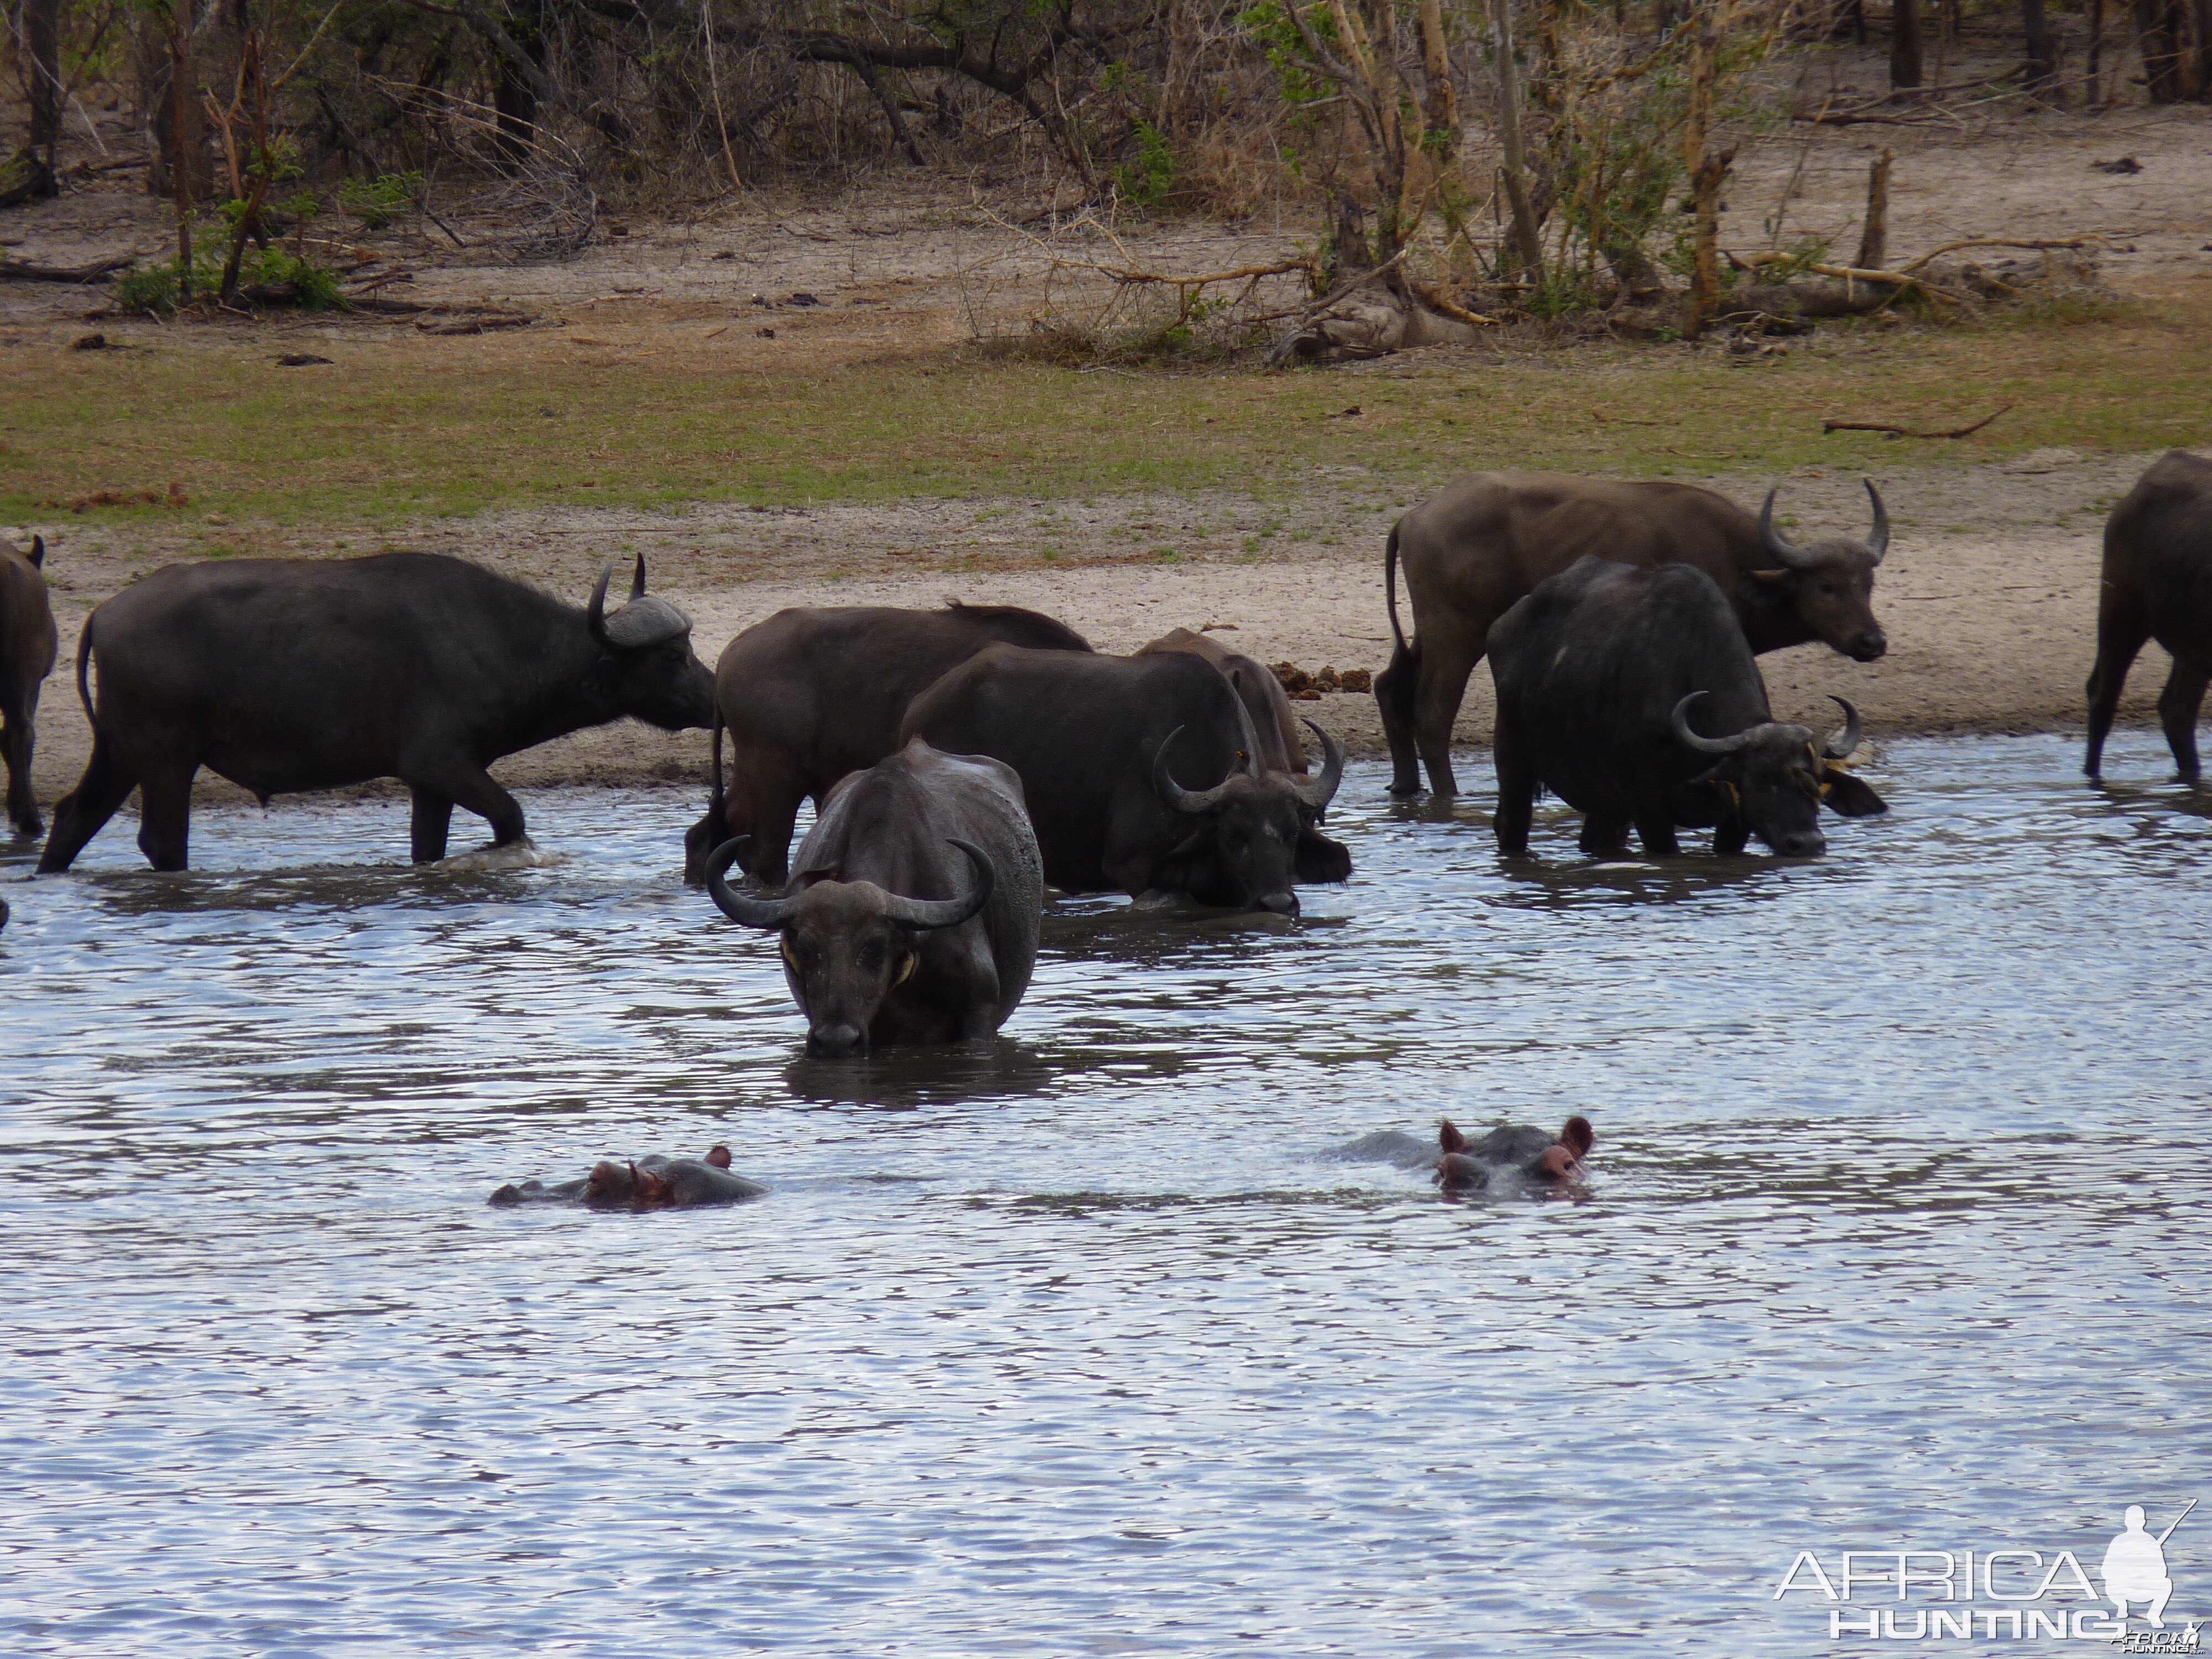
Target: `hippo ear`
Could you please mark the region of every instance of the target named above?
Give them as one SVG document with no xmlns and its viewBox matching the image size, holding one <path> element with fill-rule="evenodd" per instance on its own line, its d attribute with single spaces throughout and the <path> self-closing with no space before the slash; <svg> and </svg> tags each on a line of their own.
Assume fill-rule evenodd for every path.
<svg viewBox="0 0 2212 1659">
<path fill-rule="evenodd" d="M 1469 1143 L 1449 1119 L 1440 1119 L 1438 1125 L 1440 1149 L 1444 1154 L 1450 1154 L 1463 1152 Z"/>
<path fill-rule="evenodd" d="M 1585 1117 L 1577 1115 L 1568 1119 L 1559 1138 L 1560 1143 L 1571 1150 L 1576 1158 L 1579 1159 L 1588 1154 L 1594 1146 L 1595 1138 L 1593 1127 Z"/>
<path fill-rule="evenodd" d="M 726 1170 L 732 1167 L 732 1155 L 730 1150 L 726 1145 L 718 1144 L 709 1149 L 703 1160 L 711 1166 Z"/>
<path fill-rule="evenodd" d="M 1434 1178 L 1446 1194 L 1478 1190 L 1487 1187 L 1487 1173 L 1474 1158 L 1449 1152 L 1440 1160 Z"/>
</svg>

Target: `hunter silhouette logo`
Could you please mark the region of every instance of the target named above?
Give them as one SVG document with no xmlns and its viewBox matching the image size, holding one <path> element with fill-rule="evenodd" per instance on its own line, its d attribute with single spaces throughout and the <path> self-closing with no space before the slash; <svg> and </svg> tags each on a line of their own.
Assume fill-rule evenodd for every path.
<svg viewBox="0 0 2212 1659">
<path fill-rule="evenodd" d="M 1914 1548 L 1832 1553 L 1825 1562 L 1815 1550 L 1800 1550 L 1772 1593 L 1778 1601 L 1796 1591 L 1826 1602 L 1831 1638 L 1942 1642 L 1945 1639 L 2100 1641 L 2124 1654 L 2201 1654 L 2203 1620 L 2176 1620 L 2184 1628 L 2169 1630 L 2167 1614 L 2175 1588 L 2165 1547 L 2198 1503 L 2193 1498 L 2161 1530 L 2152 1533 L 2144 1505 L 2128 1504 L 2098 1566 L 2101 1595 L 2075 1549 L 2046 1550 L 2009 1544 L 1963 1550 Z"/>
</svg>

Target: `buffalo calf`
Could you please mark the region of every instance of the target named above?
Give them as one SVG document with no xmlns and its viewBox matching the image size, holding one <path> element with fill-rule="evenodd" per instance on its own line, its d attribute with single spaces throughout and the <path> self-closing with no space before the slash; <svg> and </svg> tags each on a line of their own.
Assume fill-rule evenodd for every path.
<svg viewBox="0 0 2212 1659">
<path fill-rule="evenodd" d="M 2154 639 L 2172 658 L 2172 670 L 2158 703 L 2161 725 L 2176 763 L 2178 781 L 2196 782 L 2201 775 L 2195 729 L 2212 672 L 2212 462 L 2178 450 L 2154 462 L 2108 517 L 2105 537 L 2095 663 L 2087 687 L 2089 710 L 2085 772 L 2092 778 L 2100 775 L 2102 754 L 2130 666 L 2147 639 Z"/>
<path fill-rule="evenodd" d="M 203 765 L 261 799 L 396 776 L 412 791 L 411 856 L 419 863 L 443 858 L 455 805 L 485 817 L 501 848 L 524 839 L 523 811 L 486 769 L 495 760 L 580 729 L 631 715 L 670 731 L 707 726 L 712 715 L 713 681 L 690 649 L 689 619 L 668 601 L 647 596 L 644 557 L 637 557 L 629 603 L 608 613 L 609 565 L 580 611 L 530 586 L 447 556 L 401 553 L 341 560 L 253 559 L 166 567 L 101 605 L 87 621 L 76 655 L 77 686 L 95 735 L 91 759 L 76 788 L 61 802 L 39 870 L 63 872 L 136 787 L 142 793 L 139 847 L 157 871 L 186 867 L 191 781 Z M 97 665 L 97 699 L 87 683 Z"/>
</svg>

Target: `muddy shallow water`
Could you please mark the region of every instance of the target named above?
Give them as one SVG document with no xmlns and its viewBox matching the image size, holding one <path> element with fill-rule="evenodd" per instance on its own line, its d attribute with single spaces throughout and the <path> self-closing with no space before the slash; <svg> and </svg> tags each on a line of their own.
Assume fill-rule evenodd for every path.
<svg viewBox="0 0 2212 1659">
<path fill-rule="evenodd" d="M 1441 814 L 1387 805 L 1380 766 L 1355 766 L 1331 820 L 1359 862 L 1349 888 L 1309 890 L 1298 925 L 1242 925 L 1081 899 L 1055 907 L 1035 987 L 996 1048 L 854 1066 L 807 1062 L 773 953 L 677 879 L 688 793 L 561 791 L 525 801 L 551 866 L 501 876 L 411 872 L 401 801 L 199 814 L 190 876 L 146 873 L 119 819 L 68 878 L 0 886 L 16 912 L 0 944 L 9 1037 L 0 1104 L 8 1292 L 0 1306 L 0 1625 L 26 1653 L 1142 1654 L 1832 1653 L 1825 1610 L 1771 1594 L 1796 1551 L 2031 1544 L 2098 1557 L 2131 1501 L 2159 1524 L 2212 1480 L 2207 1386 L 2212 796 L 2172 787 L 2155 739 L 2130 736 L 2111 763 L 2142 787 L 2091 790 L 2063 738 L 1899 742 L 1871 775 L 1898 808 L 1886 821 L 1831 822 L 1829 857 L 1590 866 L 1560 817 L 1539 819 L 1540 867 L 1501 866 L 1477 794 Z M 1599 1131 L 1589 1201 L 1444 1203 L 1419 1174 L 1333 1155 L 1370 1130 L 1560 1119 L 1574 1110 Z M 500 1182 L 720 1140 L 773 1194 L 741 1209 L 636 1216 L 485 1207 Z M 2168 1542 L 2177 1613 L 2212 1613 L 2212 1521 Z"/>
</svg>

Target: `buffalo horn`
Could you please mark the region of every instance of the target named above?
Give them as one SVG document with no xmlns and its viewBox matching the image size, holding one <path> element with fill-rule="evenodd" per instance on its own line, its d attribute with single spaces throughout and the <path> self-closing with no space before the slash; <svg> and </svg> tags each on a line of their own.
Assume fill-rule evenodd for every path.
<svg viewBox="0 0 2212 1659">
<path fill-rule="evenodd" d="M 715 904 L 729 919 L 741 925 L 763 929 L 780 929 L 795 908 L 793 899 L 763 900 L 739 894 L 726 881 L 725 871 L 744 852 L 752 837 L 742 835 L 724 842 L 709 856 L 705 869 L 707 885 Z"/>
<path fill-rule="evenodd" d="M 1890 535 L 1889 522 L 1885 505 L 1878 490 L 1870 479 L 1862 479 L 1870 498 L 1874 518 L 1868 541 L 1868 545 L 1877 565 L 1882 561 L 1889 544 Z"/>
<path fill-rule="evenodd" d="M 604 647 L 613 648 L 606 629 L 605 610 L 606 593 L 618 562 L 607 563 L 599 576 L 587 607 L 587 625 L 592 639 Z"/>
<path fill-rule="evenodd" d="M 1309 719 L 1303 721 L 1323 744 L 1324 760 L 1319 777 L 1309 780 L 1294 780 L 1292 787 L 1300 802 L 1316 810 L 1326 808 L 1340 785 L 1346 757 L 1340 744 L 1330 733 Z"/>
<path fill-rule="evenodd" d="M 1746 748 L 1753 739 L 1749 730 L 1723 738 L 1707 738 L 1694 732 L 1688 725 L 1686 715 L 1687 708 L 1706 692 L 1700 690 L 1690 693 L 1678 702 L 1672 712 L 1670 721 L 1674 735 L 1686 746 L 1699 752 L 1717 756 L 1733 753 Z"/>
<path fill-rule="evenodd" d="M 587 623 L 592 639 L 604 649 L 610 651 L 641 649 L 680 637 L 690 632 L 690 621 L 678 608 L 663 599 L 646 597 L 646 571 L 643 556 L 639 554 L 635 565 L 629 601 L 611 618 L 605 615 L 605 597 L 619 562 L 610 562 L 599 575 L 587 610 Z"/>
<path fill-rule="evenodd" d="M 940 928 L 959 925 L 978 914 L 989 901 L 995 885 L 995 868 L 988 854 L 972 844 L 954 837 L 947 840 L 965 854 L 975 868 L 975 880 L 969 891 L 962 897 L 948 900 L 921 900 L 895 895 L 887 896 L 884 907 L 886 915 L 895 923 L 918 928 Z"/>
<path fill-rule="evenodd" d="M 1845 761 L 1859 746 L 1862 736 L 1860 718 L 1856 709 L 1846 699 L 1832 695 L 1831 699 L 1841 707 L 1846 718 L 1846 723 L 1840 732 L 1831 735 L 1826 743 L 1825 757 L 1832 761 Z"/>
<path fill-rule="evenodd" d="M 647 592 L 647 570 L 645 559 L 641 551 L 636 554 L 630 596 L 633 601 L 643 598 Z"/>
<path fill-rule="evenodd" d="M 1774 503 L 1779 490 L 1778 485 L 1771 489 L 1761 510 L 1759 523 L 1762 543 L 1768 555 L 1785 568 L 1801 568 L 1807 563 L 1807 556 L 1804 552 L 1784 538 L 1773 526 L 1772 517 Z"/>
<path fill-rule="evenodd" d="M 1229 779 L 1208 791 L 1193 792 L 1182 788 L 1169 774 L 1167 757 L 1174 743 L 1186 728 L 1179 726 L 1164 739 L 1156 755 L 1152 775 L 1156 789 L 1170 805 L 1185 813 L 1200 813 L 1209 810 L 1219 801 L 1229 787 Z"/>
</svg>

